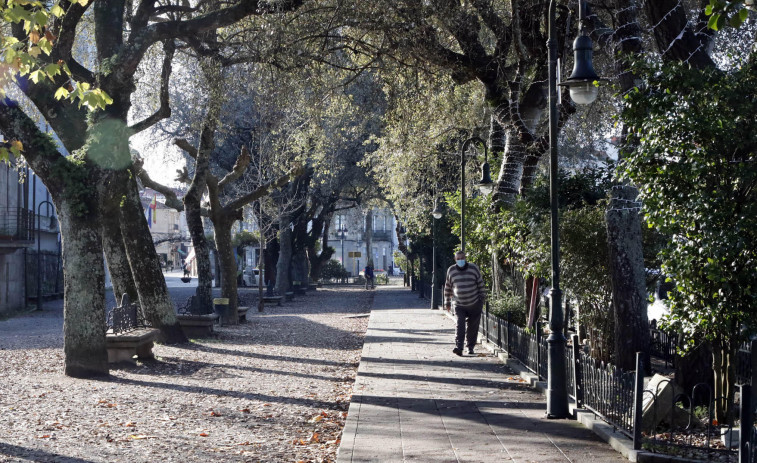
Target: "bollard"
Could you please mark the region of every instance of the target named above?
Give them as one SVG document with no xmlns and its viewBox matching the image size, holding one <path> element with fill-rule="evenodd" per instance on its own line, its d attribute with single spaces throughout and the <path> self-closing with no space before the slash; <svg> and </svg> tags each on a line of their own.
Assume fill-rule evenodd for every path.
<svg viewBox="0 0 757 463">
<path fill-rule="evenodd" d="M 214 312 L 219 315 L 219 324 L 223 325 L 224 316 L 225 318 L 230 310 L 229 305 L 229 298 L 214 298 L 213 301 L 214 308 Z"/>
</svg>

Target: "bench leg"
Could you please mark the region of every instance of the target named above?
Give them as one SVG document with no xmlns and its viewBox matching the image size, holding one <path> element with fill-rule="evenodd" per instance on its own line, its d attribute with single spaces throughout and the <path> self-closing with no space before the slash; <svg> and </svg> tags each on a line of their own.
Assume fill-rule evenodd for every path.
<svg viewBox="0 0 757 463">
<path fill-rule="evenodd" d="M 148 342 L 150 343 L 145 343 L 141 345 L 136 348 L 136 354 L 139 359 L 154 359 L 154 355 L 152 351 L 154 345 L 153 341 Z"/>
</svg>

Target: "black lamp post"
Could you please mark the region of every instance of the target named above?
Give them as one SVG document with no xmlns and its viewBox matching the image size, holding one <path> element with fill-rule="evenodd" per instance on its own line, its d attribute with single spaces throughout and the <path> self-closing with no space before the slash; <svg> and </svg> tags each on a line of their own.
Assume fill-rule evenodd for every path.
<svg viewBox="0 0 757 463">
<path fill-rule="evenodd" d="M 41 225 L 40 210 L 42 205 L 46 204 L 54 210 L 53 204 L 49 201 L 41 201 L 37 206 L 37 292 L 36 296 L 37 304 L 37 310 L 42 310 L 41 289 Z M 52 228 L 55 219 L 54 216 L 50 216 L 50 228 Z"/>
<path fill-rule="evenodd" d="M 566 339 L 563 333 L 564 321 L 559 280 L 558 185 L 557 179 L 558 171 L 558 152 L 557 147 L 558 125 L 557 98 L 557 69 L 556 10 L 556 0 L 551 0 L 549 6 L 548 24 L 549 102 L 550 175 L 551 258 L 552 276 L 551 280 L 549 324 L 550 334 L 547 340 L 548 352 L 547 418 L 567 418 L 569 414 L 566 375 L 566 358 L 565 351 Z M 579 35 L 574 42 L 574 68 L 570 77 L 559 85 L 569 87 L 571 97 L 577 104 L 589 104 L 597 97 L 597 88 L 595 82 L 600 80 L 594 71 L 592 63 L 592 40 L 584 34 L 583 25 L 585 17 L 585 1 L 579 0 Z"/>
<path fill-rule="evenodd" d="M 346 228 L 342 223 L 337 230 L 337 231 L 340 237 L 341 257 L 341 259 L 342 267 L 345 268 L 344 253 L 344 241 L 346 234 L 348 230 Z"/>
<path fill-rule="evenodd" d="M 437 220 L 441 219 L 443 212 L 441 206 L 437 200 L 435 208 L 432 212 L 432 272 L 431 304 L 431 309 L 434 310 L 439 309 L 439 301 L 438 303 L 439 293 L 437 274 L 436 249 L 436 226 Z"/>
<path fill-rule="evenodd" d="M 460 154 L 461 160 L 461 231 L 460 229 L 461 250 L 465 253 L 465 166 L 467 158 L 467 151 L 472 143 L 478 143 L 484 147 L 485 157 L 485 161 L 482 165 L 482 178 L 476 185 L 483 194 L 489 194 L 493 191 L 494 183 L 491 178 L 490 171 L 490 167 L 488 163 L 488 153 L 486 144 L 480 137 L 472 137 L 465 140 L 462 145 Z"/>
</svg>

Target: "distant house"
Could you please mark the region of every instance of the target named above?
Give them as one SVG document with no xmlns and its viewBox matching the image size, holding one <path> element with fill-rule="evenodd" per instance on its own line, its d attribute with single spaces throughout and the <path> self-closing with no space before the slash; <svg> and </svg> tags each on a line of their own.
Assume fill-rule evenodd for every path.
<svg viewBox="0 0 757 463">
<path fill-rule="evenodd" d="M 165 196 L 149 188 L 145 188 L 140 194 L 142 204 L 155 247 L 164 268 L 170 270 L 181 269 L 182 260 L 186 259 L 188 255 L 193 254 L 191 241 L 186 220 L 185 212 L 180 212 L 165 205 Z M 183 191 L 176 190 L 179 197 L 183 196 Z"/>
<path fill-rule="evenodd" d="M 372 248 L 370 256 L 366 256 L 365 241 L 367 235 L 366 224 L 366 215 L 358 208 L 345 210 L 333 217 L 329 231 L 329 245 L 335 249 L 332 259 L 340 261 L 348 272 L 353 275 L 358 274 L 366 264 L 369 257 L 373 260 L 375 270 L 392 273 L 394 267 L 393 256 L 394 250 L 397 246 L 397 240 L 395 230 L 396 224 L 394 216 L 391 210 L 387 208 L 374 208 L 372 226 Z"/>
<path fill-rule="evenodd" d="M 25 309 L 27 298 L 36 298 L 38 280 L 43 298 L 58 294 L 63 291 L 59 229 L 56 213 L 44 184 L 27 168 L 18 169 L 15 161 L 11 159 L 10 164 L 0 163 L 0 314 Z M 36 250 L 40 249 L 39 260 Z M 41 271 L 37 272 L 38 263 Z"/>
</svg>

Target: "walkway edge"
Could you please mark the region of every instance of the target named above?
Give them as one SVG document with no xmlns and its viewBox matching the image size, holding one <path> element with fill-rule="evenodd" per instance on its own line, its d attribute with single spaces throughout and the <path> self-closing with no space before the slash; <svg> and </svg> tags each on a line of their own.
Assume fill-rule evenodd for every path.
<svg viewBox="0 0 757 463">
<path fill-rule="evenodd" d="M 571 413 L 581 425 L 590 430 L 628 460 L 635 463 L 650 463 L 673 462 L 670 457 L 649 452 L 634 450 L 632 440 L 622 434 L 615 431 L 613 427 L 598 418 L 590 411 L 576 408 L 572 399 L 569 405 Z M 501 361 L 513 370 L 533 388 L 546 395 L 547 383 L 539 380 L 538 376 L 529 371 L 518 361 L 507 356 L 509 355 L 494 344 L 489 342 L 479 332 L 479 341 L 481 345 L 490 351 Z M 445 309 L 444 314 L 451 319 L 455 320 L 454 316 Z"/>
</svg>

